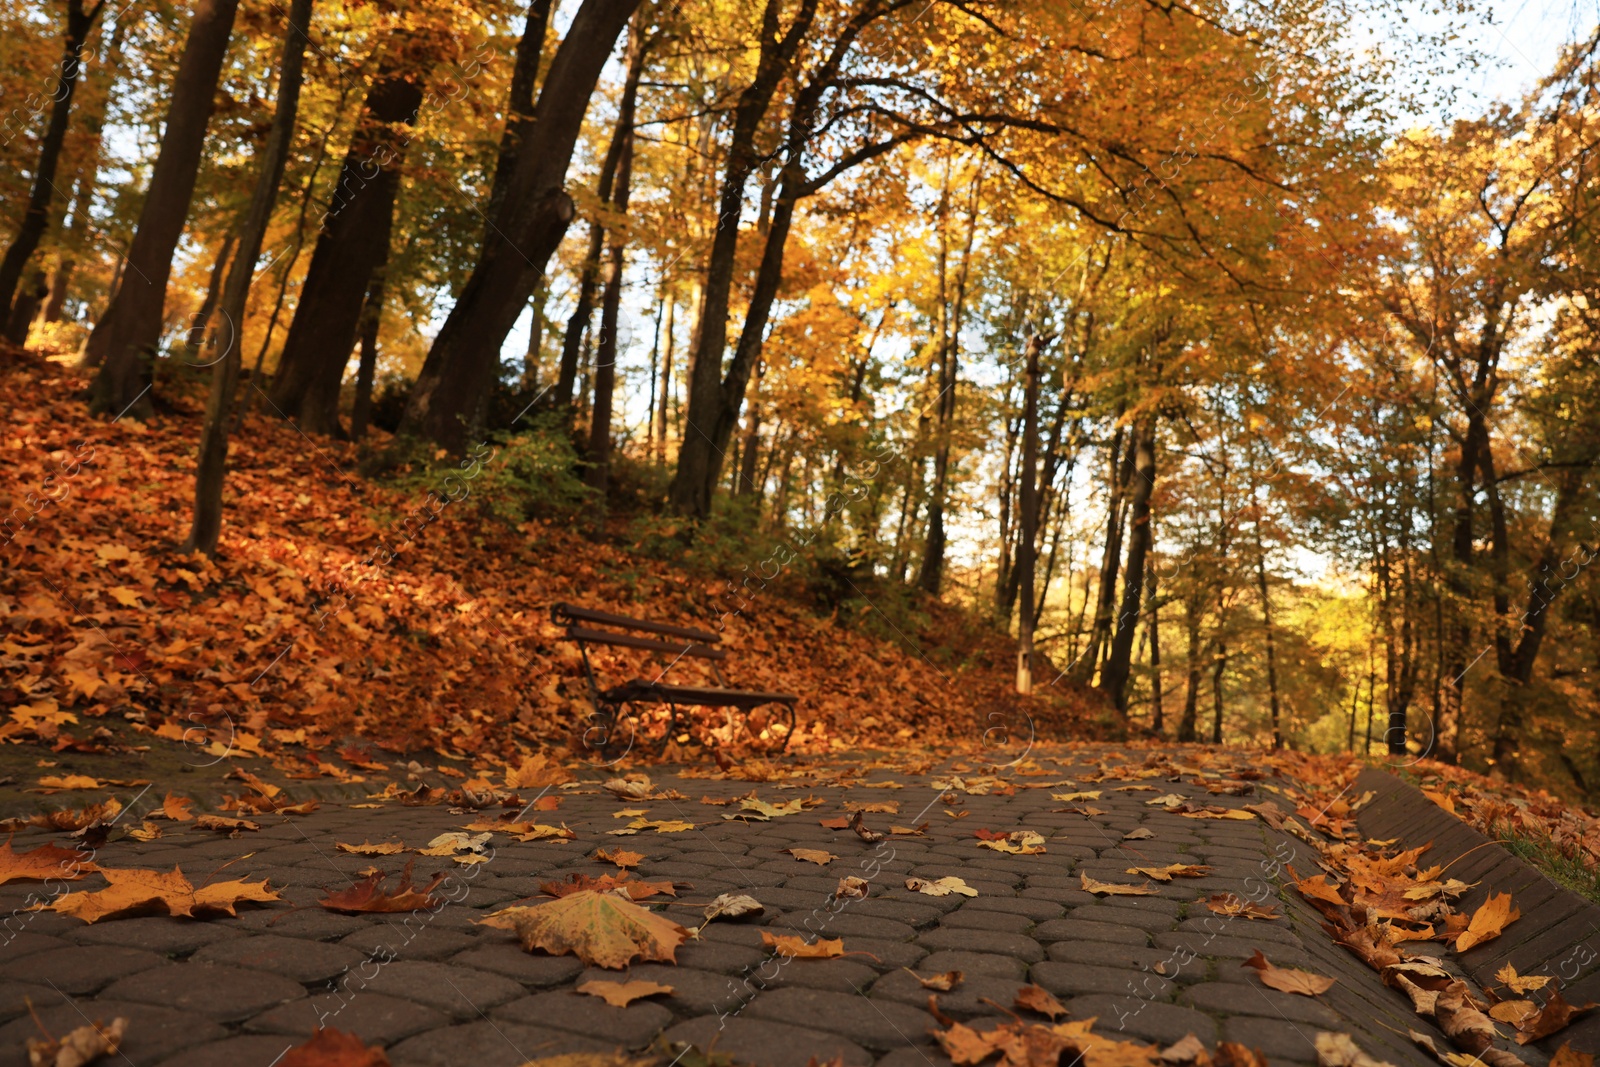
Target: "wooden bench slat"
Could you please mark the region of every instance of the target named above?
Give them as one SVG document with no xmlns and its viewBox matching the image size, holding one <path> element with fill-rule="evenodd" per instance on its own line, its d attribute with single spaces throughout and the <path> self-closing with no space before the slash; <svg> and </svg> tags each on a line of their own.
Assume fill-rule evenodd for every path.
<svg viewBox="0 0 1600 1067">
<path fill-rule="evenodd" d="M 716 644 L 722 641 L 721 635 L 701 630 L 644 620 L 578 607 L 564 603 L 558 603 L 552 606 L 552 618 L 558 625 L 576 621 L 584 621 L 676 637 L 703 644 Z"/>
<path fill-rule="evenodd" d="M 675 655 L 685 655 L 720 661 L 728 656 L 727 650 L 693 642 L 676 643 L 618 633 L 590 629 L 578 626 L 568 626 L 567 635 L 570 639 L 588 643 L 603 644 L 642 649 Z"/>
<path fill-rule="evenodd" d="M 798 695 L 766 692 L 691 686 L 679 686 L 636 679 L 603 693 L 607 699 L 623 702 L 646 699 L 692 706 L 749 708 L 765 704 L 784 704 L 792 707 L 798 699 Z"/>
</svg>

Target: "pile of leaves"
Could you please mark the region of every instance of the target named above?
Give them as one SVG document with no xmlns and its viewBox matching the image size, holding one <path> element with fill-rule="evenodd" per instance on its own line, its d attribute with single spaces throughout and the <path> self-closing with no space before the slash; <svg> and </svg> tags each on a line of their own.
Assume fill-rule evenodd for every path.
<svg viewBox="0 0 1600 1067">
<path fill-rule="evenodd" d="M 38 743 L 59 751 L 102 752 L 115 743 L 103 720 L 123 720 L 147 735 L 239 758 L 275 754 L 291 776 L 344 775 L 331 757 L 343 738 L 364 737 L 391 751 L 499 758 L 573 745 L 591 715 L 578 652 L 549 619 L 550 604 L 566 601 L 721 631 L 735 655 L 728 667 L 736 686 L 801 694 L 794 750 L 812 753 L 940 740 L 970 733 L 975 708 L 1010 700 L 1009 652 L 998 632 L 960 668 L 931 665 L 914 646 L 921 634 L 895 646 L 827 619 L 772 588 L 723 597 L 744 572 L 719 580 L 638 555 L 627 545 L 550 521 L 506 522 L 498 512 L 493 477 L 414 469 L 401 485 L 363 479 L 355 446 L 307 436 L 269 412 L 248 415 L 232 446 L 220 556 L 215 562 L 179 552 L 190 518 L 200 408 L 145 422 L 91 420 L 80 397 L 87 381 L 74 370 L 5 348 L 0 365 L 9 402 L 0 435 L 9 463 L 0 466 L 0 502 L 12 515 L 0 542 L 0 612 L 9 622 L 0 649 L 0 741 Z M 659 672 L 628 649 L 594 654 L 597 669 L 615 683 Z M 1053 695 L 1055 719 L 1084 718 L 1082 697 Z M 678 664 L 667 680 L 694 684 L 693 664 Z M 494 449 L 484 445 L 480 470 L 493 472 Z"/>
</svg>

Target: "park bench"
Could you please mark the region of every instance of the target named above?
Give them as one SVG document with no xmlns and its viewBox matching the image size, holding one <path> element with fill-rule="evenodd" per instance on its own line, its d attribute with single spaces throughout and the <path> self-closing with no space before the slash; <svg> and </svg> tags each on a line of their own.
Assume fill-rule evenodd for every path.
<svg viewBox="0 0 1600 1067">
<path fill-rule="evenodd" d="M 565 639 L 578 643 L 594 716 L 583 743 L 614 757 L 629 750 L 638 734 L 641 718 L 637 710 L 628 719 L 628 707 L 665 705 L 671 710 L 659 745 L 662 752 L 675 736 L 707 743 L 694 734 L 692 719 L 680 709 L 697 707 L 723 709 L 731 736 L 734 712 L 742 715 L 745 735 L 758 743 L 764 731 L 770 744 L 777 725 L 785 728 L 777 751 L 784 752 L 794 731 L 796 695 L 732 688 L 718 665 L 729 656 L 720 634 L 558 603 L 550 609 L 553 623 L 566 627 Z M 603 689 L 588 652 L 593 644 L 649 651 L 666 659 L 653 680 L 638 678 Z M 667 672 L 686 657 L 707 661 L 717 685 L 681 685 L 664 682 Z M 752 726 L 751 715 L 757 708 L 776 706 L 765 728 Z"/>
</svg>

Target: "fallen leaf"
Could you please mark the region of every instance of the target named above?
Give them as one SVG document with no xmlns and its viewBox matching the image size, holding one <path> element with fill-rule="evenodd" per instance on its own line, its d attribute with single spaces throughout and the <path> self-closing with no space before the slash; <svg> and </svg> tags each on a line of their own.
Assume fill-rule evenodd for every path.
<svg viewBox="0 0 1600 1067">
<path fill-rule="evenodd" d="M 704 909 L 703 914 L 706 923 L 721 918 L 736 920 L 761 916 L 765 907 L 754 897 L 744 894 L 724 893 L 712 900 Z"/>
<path fill-rule="evenodd" d="M 1259 949 L 1240 966 L 1256 968 L 1259 972 L 1263 983 L 1273 989 L 1309 996 L 1314 996 L 1325 992 L 1335 984 L 1335 980 L 1299 969 L 1279 968 L 1271 964 Z"/>
<path fill-rule="evenodd" d="M 595 979 L 585 982 L 575 987 L 577 993 L 595 996 L 604 1000 L 610 1005 L 621 1008 L 627 1006 L 635 1000 L 650 996 L 674 993 L 673 987 L 646 980 L 636 980 L 625 982 L 619 982 Z"/>
<path fill-rule="evenodd" d="M 171 820 L 181 822 L 193 821 L 194 817 L 191 810 L 195 802 L 190 798 L 177 796 L 169 792 L 164 801 L 159 815 Z"/>
<path fill-rule="evenodd" d="M 1547 975 L 1519 975 L 1511 964 L 1507 963 L 1496 972 L 1495 978 L 1514 992 L 1520 994 L 1544 988 L 1547 984 L 1553 980 L 1553 976 Z"/>
<path fill-rule="evenodd" d="M 346 889 L 331 893 L 317 903 L 330 910 L 357 913 L 384 913 L 407 912 L 440 906 L 440 901 L 429 894 L 447 875 L 441 871 L 425 886 L 417 888 L 412 885 L 411 876 L 414 861 L 406 863 L 394 892 L 383 891 L 380 887 L 388 875 L 381 871 Z"/>
<path fill-rule="evenodd" d="M 351 854 L 364 855 L 391 855 L 400 853 L 405 851 L 405 845 L 399 842 L 350 844 L 336 841 L 335 847 L 337 851 Z"/>
<path fill-rule="evenodd" d="M 1283 917 L 1271 906 L 1254 904 L 1232 893 L 1212 895 L 1206 902 L 1208 909 L 1215 913 L 1231 917 L 1243 917 L 1253 920 L 1275 920 Z"/>
<path fill-rule="evenodd" d="M 319 1028 L 309 1040 L 286 1051 L 276 1062 L 276 1067 L 389 1067 L 390 1062 L 382 1048 L 368 1047 L 355 1034 L 327 1028 Z"/>
<path fill-rule="evenodd" d="M 1347 1033 L 1318 1032 L 1315 1043 L 1318 1059 L 1318 1067 L 1393 1067 L 1386 1062 L 1378 1060 L 1362 1051 Z"/>
<path fill-rule="evenodd" d="M 970 897 L 978 896 L 978 892 L 970 887 L 959 877 L 947 876 L 933 881 L 916 877 L 908 877 L 905 882 L 905 888 L 930 896 L 945 896 L 953 893 Z"/>
<path fill-rule="evenodd" d="M 211 815 L 203 815 L 195 819 L 195 829 L 206 830 L 231 834 L 247 830 L 257 832 L 260 828 L 258 824 L 245 819 Z"/>
<path fill-rule="evenodd" d="M 1160 1059 L 1163 1064 L 1172 1067 L 1199 1067 L 1203 1064 L 1209 1062 L 1209 1054 L 1205 1046 L 1195 1034 L 1191 1033 L 1161 1052 Z"/>
<path fill-rule="evenodd" d="M 1240 1043 L 1223 1041 L 1218 1046 L 1212 1058 L 1214 1067 L 1269 1067 L 1268 1062 L 1263 1054 Z"/>
<path fill-rule="evenodd" d="M 874 831 L 864 827 L 864 816 L 865 808 L 859 808 L 854 812 L 848 827 L 861 839 L 869 843 L 876 843 L 883 840 L 885 836 L 882 832 Z M 898 810 L 897 803 L 894 809 Z"/>
<path fill-rule="evenodd" d="M 636 834 L 643 830 L 652 830 L 658 833 L 670 833 L 685 832 L 695 829 L 695 823 L 683 821 L 661 820 L 635 819 L 623 828 L 606 832 L 613 836 L 622 836 Z M 570 835 L 572 831 L 565 831 Z"/>
<path fill-rule="evenodd" d="M 1466 930 L 1456 938 L 1455 949 L 1458 953 L 1464 952 L 1477 945 L 1499 936 L 1509 924 L 1520 917 L 1520 911 L 1512 906 L 1510 893 L 1492 894 L 1473 914 Z"/>
<path fill-rule="evenodd" d="M 580 891 L 613 892 L 620 891 L 631 900 L 637 901 L 660 895 L 676 896 L 676 886 L 670 881 L 652 881 L 633 880 L 630 872 L 623 871 L 616 875 L 607 875 L 597 878 L 580 873 L 571 874 L 566 881 L 549 881 L 540 883 L 540 893 L 554 897 L 561 897 Z"/>
<path fill-rule="evenodd" d="M 872 813 L 897 814 L 900 809 L 900 803 L 895 801 L 871 802 L 846 801 L 844 805 L 847 811 L 857 814 Z"/>
<path fill-rule="evenodd" d="M 1564 1043 L 1550 1060 L 1549 1067 L 1595 1067 L 1595 1057 L 1591 1054 L 1579 1052 L 1572 1048 L 1570 1044 Z"/>
<path fill-rule="evenodd" d="M 1080 879 L 1083 890 L 1098 895 L 1121 895 L 1125 896 L 1144 895 L 1158 895 L 1160 891 L 1147 882 L 1140 885 L 1131 885 L 1102 882 L 1080 872 Z"/>
<path fill-rule="evenodd" d="M 788 958 L 835 958 L 845 955 L 842 939 L 819 939 L 809 943 L 802 937 L 794 935 L 775 935 L 767 931 L 761 931 L 761 935 L 763 947 Z"/>
<path fill-rule="evenodd" d="M 109 1026 L 97 1022 L 75 1028 L 59 1040 L 48 1037 L 27 1039 L 26 1045 L 31 1067 L 82 1067 L 102 1057 L 116 1053 L 125 1036 L 129 1023 L 126 1018 L 115 1017 Z"/>
<path fill-rule="evenodd" d="M 1067 1010 L 1052 994 L 1035 984 L 1028 984 L 1017 991 L 1014 1003 L 1014 1008 L 1030 1010 L 1047 1016 L 1053 1021 L 1063 1015 L 1067 1015 Z"/>
<path fill-rule="evenodd" d="M 836 899 L 857 898 L 866 898 L 869 894 L 869 884 L 867 880 L 856 876 L 847 876 L 840 879 L 836 888 L 834 895 Z"/>
<path fill-rule="evenodd" d="M 618 848 L 616 849 L 601 849 L 596 851 L 593 858 L 605 862 L 611 863 L 623 869 L 637 867 L 645 858 L 642 854 Z"/>
<path fill-rule="evenodd" d="M 1431 1053 L 1441 1062 L 1450 1067 L 1475 1067 L 1484 1061 L 1478 1057 L 1462 1052 L 1456 1052 L 1446 1048 L 1440 1048 L 1431 1036 L 1409 1029 L 1408 1034 L 1413 1043 Z M 1368 1063 L 1376 1062 L 1369 1059 Z"/>
<path fill-rule="evenodd" d="M 44 776 L 38 779 L 38 789 L 33 791 L 50 793 L 61 791 L 94 790 L 103 788 L 105 783 L 96 778 L 83 775 L 67 775 L 63 776 Z"/>
<path fill-rule="evenodd" d="M 615 778 L 605 781 L 602 786 L 606 790 L 623 799 L 645 799 L 655 791 L 649 776 L 639 774 L 621 778 Z"/>
<path fill-rule="evenodd" d="M 825 866 L 838 858 L 834 854 L 821 850 L 794 847 L 781 850 L 793 856 L 795 859 L 820 865 Z"/>
<path fill-rule="evenodd" d="M 1163 882 L 1169 882 L 1174 876 L 1199 878 L 1207 875 L 1212 868 L 1205 865 L 1191 865 L 1175 863 L 1162 867 L 1136 867 L 1128 868 L 1125 873 L 1142 875 Z"/>
<path fill-rule="evenodd" d="M 47 909 L 77 917 L 88 923 L 136 912 L 160 910 L 171 916 L 192 917 L 198 912 L 218 911 L 235 916 L 237 903 L 245 902 L 268 902 L 282 899 L 265 880 L 253 883 L 235 880 L 195 887 L 177 866 L 170 872 L 135 869 L 99 868 L 99 872 L 109 884 L 106 889 L 65 894 L 50 902 Z"/>
<path fill-rule="evenodd" d="M 671 920 L 611 893 L 583 891 L 529 907 L 514 907 L 498 911 L 480 921 L 485 925 L 514 930 L 528 950 L 540 949 L 553 955 L 574 954 L 587 965 L 619 970 L 636 958 L 674 963 L 676 949 L 689 935 L 689 931 Z"/>
<path fill-rule="evenodd" d="M 916 979 L 923 988 L 940 992 L 949 992 L 959 986 L 963 979 L 963 972 L 955 970 L 924 978 L 909 968 L 901 968 Z"/>
<path fill-rule="evenodd" d="M 61 848 L 51 844 L 46 844 L 24 852 L 14 852 L 9 838 L 0 849 L 0 886 L 12 881 L 44 881 L 49 879 L 76 880 L 88 872 L 99 870 L 93 860 L 93 853 Z"/>
<path fill-rule="evenodd" d="M 1034 831 L 1026 830 L 1019 830 L 997 837 L 986 837 L 980 832 L 979 846 L 1009 854 L 1033 855 L 1046 853 L 1043 836 Z"/>
<path fill-rule="evenodd" d="M 1144 840 L 1153 839 L 1155 836 L 1153 832 L 1146 828 L 1140 827 L 1124 835 L 1122 841 Z"/>
<path fill-rule="evenodd" d="M 1572 1005 L 1563 1000 L 1559 987 L 1552 990 L 1547 1001 L 1537 1014 L 1523 1019 L 1516 1024 L 1519 1031 L 1515 1038 L 1518 1044 L 1525 1044 L 1542 1039 L 1563 1029 L 1571 1023 L 1573 1019 L 1597 1006 L 1594 1002 L 1578 1005 Z"/>
<path fill-rule="evenodd" d="M 841 830 L 849 828 L 851 824 L 851 817 L 842 815 L 840 816 L 820 819 L 819 824 L 825 828 L 837 830 Z"/>
<path fill-rule="evenodd" d="M 476 853 L 482 851 L 492 837 L 492 833 L 486 832 L 473 836 L 457 831 L 442 833 L 431 840 L 426 847 L 416 850 L 418 854 L 439 857 L 449 857 L 463 851 Z"/>
<path fill-rule="evenodd" d="M 1531 1000 L 1518 999 L 1499 1002 L 1493 1005 L 1488 1012 L 1489 1016 L 1497 1021 L 1517 1026 L 1523 1019 L 1538 1014 L 1540 1007 Z"/>
<path fill-rule="evenodd" d="M 1100 800 L 1102 790 L 1062 793 L 1051 793 L 1052 799 L 1063 802 L 1069 802 Z"/>
</svg>

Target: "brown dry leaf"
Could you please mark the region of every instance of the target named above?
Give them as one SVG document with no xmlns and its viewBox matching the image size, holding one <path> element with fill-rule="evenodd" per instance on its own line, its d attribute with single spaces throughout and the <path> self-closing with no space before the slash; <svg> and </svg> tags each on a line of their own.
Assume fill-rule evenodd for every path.
<svg viewBox="0 0 1600 1067">
<path fill-rule="evenodd" d="M 856 876 L 847 876 L 840 879 L 834 893 L 835 898 L 839 899 L 854 898 L 866 898 L 869 894 L 869 884 L 867 880 Z"/>
<path fill-rule="evenodd" d="M 97 1022 L 75 1028 L 58 1041 L 49 1037 L 27 1039 L 26 1045 L 31 1067 L 83 1067 L 102 1057 L 116 1053 L 125 1036 L 129 1023 L 126 1018 L 116 1017 L 108 1027 Z"/>
<path fill-rule="evenodd" d="M 1547 1001 L 1537 1014 L 1526 1018 L 1517 1024 L 1519 1031 L 1515 1038 L 1517 1043 L 1525 1045 L 1551 1035 L 1565 1028 L 1579 1015 L 1597 1006 L 1594 1002 L 1581 1005 L 1571 1005 L 1561 997 L 1560 990 L 1556 988 L 1552 990 Z"/>
<path fill-rule="evenodd" d="M 1253 1050 L 1240 1043 L 1223 1041 L 1218 1045 L 1214 1058 L 1214 1067 L 1270 1067 L 1266 1058 L 1259 1050 Z"/>
<path fill-rule="evenodd" d="M 531 906 L 503 909 L 482 920 L 482 924 L 516 931 L 527 950 L 540 949 L 553 955 L 574 954 L 587 965 L 619 970 L 636 958 L 675 963 L 675 950 L 689 935 L 689 931 L 669 919 L 611 893 L 580 891 L 555 900 Z"/>
<path fill-rule="evenodd" d="M 10 838 L 0 848 L 0 886 L 12 881 L 42 881 L 54 878 L 73 880 L 80 878 L 87 872 L 99 870 L 93 861 L 93 853 L 61 848 L 51 844 L 46 844 L 25 852 L 14 852 Z"/>
<path fill-rule="evenodd" d="M 1321 901 L 1337 906 L 1343 906 L 1347 903 L 1340 895 L 1338 889 L 1327 882 L 1327 875 L 1321 874 L 1305 879 L 1299 879 L 1291 867 L 1289 872 L 1295 879 L 1293 883 L 1298 892 L 1306 899 L 1314 901 Z"/>
<path fill-rule="evenodd" d="M 75 916 L 89 923 L 138 911 L 163 909 L 171 916 L 192 917 L 198 912 L 220 911 L 230 915 L 236 915 L 235 905 L 242 902 L 271 902 L 282 898 L 265 882 L 228 881 L 195 887 L 177 866 L 170 872 L 135 869 L 99 869 L 100 873 L 109 884 L 107 889 L 67 894 L 56 898 L 47 909 Z"/>
<path fill-rule="evenodd" d="M 849 828 L 851 824 L 851 817 L 842 815 L 840 816 L 820 819 L 819 824 L 825 828 L 837 830 L 841 830 Z"/>
<path fill-rule="evenodd" d="M 389 1067 L 390 1062 L 382 1048 L 368 1047 L 355 1034 L 327 1028 L 319 1028 L 309 1040 L 288 1050 L 276 1063 L 276 1067 Z"/>
<path fill-rule="evenodd" d="M 1161 867 L 1136 867 L 1128 868 L 1125 873 L 1142 875 L 1163 882 L 1168 882 L 1174 877 L 1205 877 L 1212 869 L 1206 865 L 1191 865 L 1176 863 Z"/>
<path fill-rule="evenodd" d="M 894 836 L 925 836 L 929 823 L 925 821 L 921 824 L 915 827 L 908 827 L 891 825 L 889 833 Z"/>
<path fill-rule="evenodd" d="M 945 896 L 953 893 L 970 897 L 978 896 L 977 891 L 968 886 L 960 877 L 948 876 L 933 881 L 916 877 L 908 877 L 905 881 L 905 888 L 930 896 Z"/>
<path fill-rule="evenodd" d="M 846 801 L 844 805 L 847 811 L 858 814 L 865 813 L 899 814 L 900 803 L 896 801 L 870 802 Z"/>
<path fill-rule="evenodd" d="M 259 825 L 247 819 L 210 815 L 203 815 L 195 819 L 195 829 L 235 834 L 241 831 L 256 831 L 260 829 Z"/>
<path fill-rule="evenodd" d="M 359 883 L 338 892 L 332 892 L 317 903 L 330 910 L 357 913 L 382 913 L 405 912 L 438 907 L 440 902 L 429 894 L 447 875 L 443 872 L 439 873 L 425 886 L 418 888 L 412 885 L 411 877 L 414 861 L 408 863 L 401 873 L 399 882 L 392 893 L 379 888 L 387 876 L 386 872 L 377 872 Z"/>
<path fill-rule="evenodd" d="M 573 773 L 542 753 L 525 758 L 520 766 L 514 769 L 508 767 L 505 774 L 506 788 L 513 791 L 520 789 L 534 789 L 557 785 L 575 780 Z"/>
<path fill-rule="evenodd" d="M 1550 1060 L 1549 1067 L 1595 1067 L 1595 1057 L 1591 1054 L 1579 1052 L 1572 1048 L 1570 1044 L 1564 1043 Z"/>
<path fill-rule="evenodd" d="M 582 873 L 571 873 L 566 881 L 549 881 L 540 883 L 540 893 L 554 897 L 562 897 L 579 891 L 613 892 L 620 891 L 630 899 L 636 901 L 659 895 L 676 896 L 676 886 L 670 881 L 649 882 L 632 880 L 630 872 L 623 871 L 616 875 L 607 874 L 597 879 Z"/>
<path fill-rule="evenodd" d="M 1476 1067 L 1483 1062 L 1480 1058 L 1463 1052 L 1455 1052 L 1445 1048 L 1441 1049 L 1431 1036 L 1415 1030 L 1409 1030 L 1408 1034 L 1413 1043 L 1429 1052 L 1448 1067 Z"/>
<path fill-rule="evenodd" d="M 1039 833 L 1029 830 L 1017 830 L 1008 834 L 991 837 L 982 837 L 978 842 L 979 847 L 984 847 L 1007 854 L 1034 855 L 1046 853 L 1045 840 Z"/>
<path fill-rule="evenodd" d="M 1511 964 L 1507 963 L 1498 970 L 1495 975 L 1496 979 L 1507 986 L 1513 993 L 1522 994 L 1543 988 L 1553 980 L 1553 976 L 1547 975 L 1519 975 Z"/>
<path fill-rule="evenodd" d="M 1520 917 L 1520 911 L 1512 905 L 1510 893 L 1492 894 L 1473 914 L 1466 930 L 1456 939 L 1455 948 L 1458 953 L 1499 936 L 1509 924 Z"/>
<path fill-rule="evenodd" d="M 405 851 L 406 846 L 402 843 L 397 842 L 377 843 L 364 842 L 360 844 L 352 844 L 340 842 L 336 842 L 335 847 L 337 851 L 351 854 L 372 856 L 397 854 Z"/>
<path fill-rule="evenodd" d="M 1282 917 L 1272 906 L 1256 905 L 1232 893 L 1212 895 L 1206 902 L 1207 906 L 1212 912 L 1231 917 L 1243 917 L 1253 920 L 1275 920 Z"/>
<path fill-rule="evenodd" d="M 91 790 L 103 788 L 107 784 L 96 778 L 83 775 L 66 775 L 64 776 L 44 776 L 38 779 L 38 789 L 28 790 L 32 792 L 51 793 L 62 791 Z"/>
<path fill-rule="evenodd" d="M 1240 966 L 1257 968 L 1264 984 L 1277 990 L 1309 996 L 1314 996 L 1325 992 L 1335 984 L 1335 980 L 1299 969 L 1274 967 L 1258 949 L 1251 958 Z"/>
<path fill-rule="evenodd" d="M 1132 885 L 1102 882 L 1080 872 L 1080 879 L 1083 890 L 1098 895 L 1116 895 L 1123 896 L 1146 895 L 1158 895 L 1160 890 L 1147 882 L 1140 885 Z"/>
<path fill-rule="evenodd" d="M 848 825 L 851 830 L 862 840 L 868 843 L 876 843 L 882 841 L 886 835 L 881 832 L 872 830 L 866 827 L 864 823 L 864 809 L 859 809 L 854 812 Z M 894 808 L 898 809 L 897 803 Z"/>
<path fill-rule="evenodd" d="M 678 820 L 654 820 L 639 818 L 631 821 L 626 827 L 606 832 L 613 836 L 623 836 L 636 834 L 643 830 L 651 830 L 658 833 L 672 833 L 692 831 L 695 827 L 695 823 Z M 563 828 L 559 832 L 563 836 L 571 836 L 572 832 Z"/>
<path fill-rule="evenodd" d="M 1499 1002 L 1490 1007 L 1488 1014 L 1494 1020 L 1517 1026 L 1524 1018 L 1539 1013 L 1539 1006 L 1530 1000 L 1519 999 Z"/>
<path fill-rule="evenodd" d="M 767 931 L 761 931 L 763 947 L 776 952 L 780 955 L 792 958 L 835 958 L 845 955 L 842 939 L 827 939 L 819 938 L 813 942 L 807 943 L 802 937 L 794 935 L 775 935 Z"/>
<path fill-rule="evenodd" d="M 1153 832 L 1146 828 L 1140 827 L 1124 835 L 1122 841 L 1144 840 L 1153 839 L 1155 836 Z"/>
<path fill-rule="evenodd" d="M 620 848 L 616 849 L 600 849 L 594 854 L 593 858 L 600 861 L 611 863 L 621 868 L 627 869 L 636 867 L 646 858 L 641 854 Z"/>
<path fill-rule="evenodd" d="M 755 918 L 764 913 L 764 906 L 751 895 L 724 893 L 712 900 L 703 911 L 705 921 L 709 922 L 719 918 L 734 919 Z"/>
<path fill-rule="evenodd" d="M 1066 803 L 1097 800 L 1101 798 L 1101 789 L 1091 791 L 1084 791 L 1064 793 L 1051 793 L 1052 799 Z"/>
<path fill-rule="evenodd" d="M 1315 1042 L 1319 1067 L 1393 1067 L 1386 1062 L 1377 1060 L 1364 1052 L 1355 1043 L 1347 1033 L 1318 1032 Z"/>
<path fill-rule="evenodd" d="M 824 850 L 820 850 L 794 847 L 781 850 L 791 855 L 798 860 L 825 866 L 838 858 L 837 856 Z"/>
<path fill-rule="evenodd" d="M 1211 1058 L 1205 1046 L 1195 1034 L 1191 1033 L 1161 1052 L 1160 1057 L 1161 1062 L 1170 1067 L 1208 1067 Z"/>
<path fill-rule="evenodd" d="M 169 792 L 164 801 L 159 816 L 175 821 L 182 822 L 192 821 L 195 817 L 191 812 L 194 802 L 192 798 L 176 796 Z"/>
<path fill-rule="evenodd" d="M 1048 1016 L 1052 1021 L 1067 1014 L 1067 1009 L 1050 993 L 1038 985 L 1031 984 L 1017 990 L 1013 1007 L 1032 1011 Z"/>
<path fill-rule="evenodd" d="M 143 842 L 154 840 L 162 836 L 161 828 L 157 823 L 147 820 L 136 828 L 130 828 L 127 832 L 128 836 L 136 840 Z"/>
<path fill-rule="evenodd" d="M 908 968 L 901 968 L 916 979 L 923 988 L 940 992 L 947 992 L 951 991 L 960 985 L 964 976 L 962 971 L 951 971 L 925 978 Z"/>
<path fill-rule="evenodd" d="M 626 1007 L 635 1000 L 661 994 L 671 994 L 675 991 L 673 987 L 646 980 L 636 980 L 625 982 L 618 982 L 598 979 L 582 983 L 576 987 L 576 992 L 599 997 L 611 1005 L 619 1008 Z"/>
</svg>

